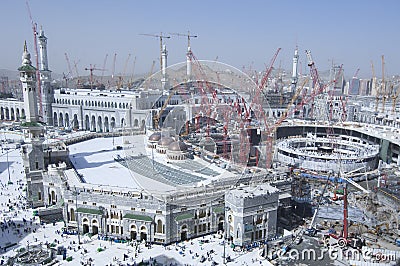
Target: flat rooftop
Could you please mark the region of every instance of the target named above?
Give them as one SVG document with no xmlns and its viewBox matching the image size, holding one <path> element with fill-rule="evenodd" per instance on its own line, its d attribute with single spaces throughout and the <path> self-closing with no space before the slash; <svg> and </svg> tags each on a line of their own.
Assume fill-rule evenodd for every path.
<svg viewBox="0 0 400 266">
<path fill-rule="evenodd" d="M 96 188 L 107 187 L 107 189 L 128 190 L 145 190 L 150 193 L 161 193 L 178 191 L 191 187 L 196 187 L 208 184 L 217 179 L 224 178 L 234 177 L 235 174 L 219 167 L 215 164 L 207 162 L 197 157 L 181 161 L 167 161 L 166 155 L 157 153 L 155 149 L 147 148 L 147 136 L 141 135 L 133 135 L 135 136 L 97 138 L 74 144 L 69 146 L 70 154 L 70 159 L 76 170 L 78 175 L 72 170 L 66 172 L 70 185 L 80 187 Z M 116 149 L 117 145 L 123 147 L 123 149 Z"/>
</svg>

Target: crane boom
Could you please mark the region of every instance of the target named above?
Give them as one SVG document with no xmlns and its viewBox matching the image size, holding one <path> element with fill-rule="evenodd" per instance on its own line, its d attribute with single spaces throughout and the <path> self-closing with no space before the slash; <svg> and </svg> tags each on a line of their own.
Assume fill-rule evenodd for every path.
<svg viewBox="0 0 400 266">
<path fill-rule="evenodd" d="M 169 33 L 169 34 L 178 36 L 187 37 L 188 43 L 188 47 L 190 47 L 190 38 L 196 38 L 199 36 L 195 35 L 190 35 L 190 33 L 188 30 L 187 34 L 177 33 Z"/>
<path fill-rule="evenodd" d="M 27 8 L 32 27 L 34 40 L 34 47 L 36 62 L 36 72 L 37 84 L 37 88 L 39 99 L 39 119 L 42 119 L 43 117 L 42 95 L 41 84 L 40 76 L 39 63 L 39 59 L 37 41 L 37 33 L 38 35 L 37 28 L 37 24 L 33 21 L 29 5 L 28 1 L 26 1 Z"/>
<path fill-rule="evenodd" d="M 382 82 L 381 86 L 382 100 L 382 113 L 384 113 L 385 109 L 385 107 L 387 96 L 385 80 L 384 73 L 384 66 L 385 64 L 384 59 L 384 55 L 381 56 L 382 66 Z"/>
<path fill-rule="evenodd" d="M 140 35 L 154 37 L 159 38 L 160 42 L 160 71 L 162 71 L 163 62 L 162 57 L 163 43 L 163 39 L 168 39 L 172 37 L 165 35 L 161 34 L 163 33 L 161 31 L 160 35 L 154 34 L 138 34 Z"/>
<path fill-rule="evenodd" d="M 104 76 L 104 74 L 105 68 L 108 56 L 108 54 L 106 54 L 103 64 L 103 67 L 101 68 L 103 68 L 101 76 L 100 82 L 101 84 Z"/>
<path fill-rule="evenodd" d="M 96 70 L 104 71 L 105 69 L 96 68 L 94 64 L 92 67 L 91 63 L 89 68 L 85 68 L 85 70 L 89 70 L 90 72 L 90 81 L 91 89 L 93 89 L 93 71 Z"/>
</svg>

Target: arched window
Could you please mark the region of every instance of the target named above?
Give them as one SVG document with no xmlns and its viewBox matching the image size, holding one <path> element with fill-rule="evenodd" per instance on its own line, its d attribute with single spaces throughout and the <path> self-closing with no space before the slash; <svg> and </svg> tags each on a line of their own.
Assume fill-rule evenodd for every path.
<svg viewBox="0 0 400 266">
<path fill-rule="evenodd" d="M 157 221 L 157 225 L 156 232 L 159 233 L 164 233 L 163 230 L 163 228 L 162 221 L 160 220 Z"/>
</svg>

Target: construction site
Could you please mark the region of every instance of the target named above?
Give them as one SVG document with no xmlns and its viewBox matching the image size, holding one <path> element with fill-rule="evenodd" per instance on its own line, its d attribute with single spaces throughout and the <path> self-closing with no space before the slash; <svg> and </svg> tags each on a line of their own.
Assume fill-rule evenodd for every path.
<svg viewBox="0 0 400 266">
<path fill-rule="evenodd" d="M 28 183 L 27 198 L 30 207 L 41 208 L 38 215 L 45 221 L 64 220 L 67 229 L 75 232 L 132 241 L 144 241 L 164 245 L 217 233 L 235 249 L 246 250 L 259 249 L 258 258 L 277 265 L 292 265 L 303 251 L 312 248 L 334 250 L 341 256 L 327 261 L 341 261 L 346 265 L 361 265 L 365 262 L 398 265 L 400 256 L 400 158 L 399 77 L 385 77 L 385 61 L 382 55 L 382 78 L 378 79 L 371 63 L 373 78 L 366 80 L 357 79 L 358 69 L 350 80 L 346 80 L 342 66 L 332 66 L 329 75 L 321 76 L 310 50 L 303 53 L 310 73 L 298 75 L 299 49 L 295 48 L 291 74 L 274 66 L 281 49 L 277 49 L 265 69 L 261 72 L 241 70 L 217 61 L 198 60 L 189 42 L 197 35 L 178 33 L 167 35 L 142 34 L 160 41 L 160 70 L 154 73 L 154 61 L 148 75 L 135 79 L 125 73 L 107 78 L 94 75 L 96 71 L 105 71 L 107 54 L 102 69 L 92 65 L 83 69 L 90 74 L 85 77 L 79 76 L 76 63 L 73 71 L 66 52 L 65 56 L 69 71 L 61 80 L 53 82 L 47 60 L 47 39 L 42 29 L 38 33 L 33 22 L 36 68 L 32 63 L 25 43 L 22 65 L 19 69 L 23 102 L 17 98 L 0 100 L 1 119 L 9 130 L 23 129 L 26 140 L 22 149 Z M 168 66 L 166 40 L 174 36 L 187 38 L 186 62 Z M 0 78 L 2 93 L 13 93 L 13 85 L 5 78 Z M 101 150 L 92 139 L 112 145 L 111 150 Z M 118 174 L 97 168 L 109 164 Z M 88 160 L 94 153 L 106 156 Z M 31 158 L 40 158 L 39 162 L 33 167 Z M 353 254 L 371 255 L 363 260 Z M 107 180 L 107 175 L 125 178 Z M 19 259 L 23 262 L 29 254 L 23 254 Z M 124 68 L 124 73 L 130 59 L 129 55 Z"/>
</svg>

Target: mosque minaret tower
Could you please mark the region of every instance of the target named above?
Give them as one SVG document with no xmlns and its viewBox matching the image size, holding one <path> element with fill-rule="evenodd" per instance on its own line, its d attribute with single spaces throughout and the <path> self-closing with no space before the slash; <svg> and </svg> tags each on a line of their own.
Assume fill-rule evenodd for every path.
<svg viewBox="0 0 400 266">
<path fill-rule="evenodd" d="M 22 60 L 22 66 L 18 68 L 20 75 L 20 80 L 22 85 L 25 113 L 25 122 L 21 123 L 22 128 L 25 136 L 25 143 L 22 147 L 22 155 L 27 184 L 27 189 L 26 193 L 28 204 L 32 207 L 39 207 L 44 205 L 43 196 L 43 180 L 44 160 L 43 151 L 44 129 L 42 125 L 39 121 L 38 112 L 38 103 L 36 83 L 36 68 L 32 66 L 30 55 L 25 42 Z"/>
<path fill-rule="evenodd" d="M 49 70 L 47 52 L 47 38 L 44 34 L 43 28 L 42 30 L 41 28 L 38 40 L 39 40 L 40 56 L 40 67 L 39 72 L 40 70 L 41 91 L 42 99 L 43 117 L 42 121 L 48 125 L 52 126 L 53 122 L 52 105 L 54 97 L 54 91 L 51 85 L 51 71 Z"/>
</svg>

